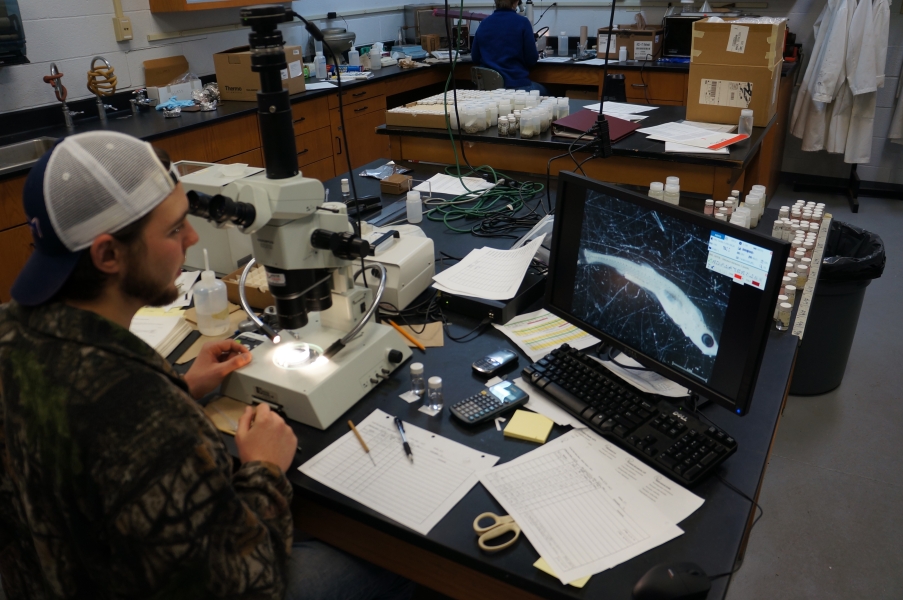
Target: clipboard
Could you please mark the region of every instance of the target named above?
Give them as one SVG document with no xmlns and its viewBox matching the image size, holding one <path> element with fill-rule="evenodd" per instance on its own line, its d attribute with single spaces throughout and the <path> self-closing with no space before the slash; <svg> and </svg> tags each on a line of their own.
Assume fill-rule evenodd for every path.
<svg viewBox="0 0 903 600">
<path fill-rule="evenodd" d="M 584 109 L 552 123 L 552 136 L 576 138 L 591 128 L 598 118 L 598 113 L 587 109 Z M 626 137 L 642 126 L 640 124 L 606 115 L 609 127 L 611 142 L 614 143 Z"/>
</svg>

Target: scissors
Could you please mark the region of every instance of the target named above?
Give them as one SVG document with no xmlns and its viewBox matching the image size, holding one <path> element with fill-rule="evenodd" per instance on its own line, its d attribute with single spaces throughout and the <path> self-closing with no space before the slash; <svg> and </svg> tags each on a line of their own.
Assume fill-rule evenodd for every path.
<svg viewBox="0 0 903 600">
<path fill-rule="evenodd" d="M 478 544 L 481 549 L 486 552 L 495 552 L 511 546 L 519 537 L 521 532 L 520 528 L 511 516 L 499 516 L 491 512 L 486 512 L 479 515 L 475 520 L 473 524 L 474 531 L 478 534 Z M 512 531 L 514 534 L 512 538 L 499 544 L 491 545 L 485 543 L 498 538 Z M 480 525 L 480 521 L 484 519 L 492 519 L 492 524 L 484 527 Z"/>
</svg>

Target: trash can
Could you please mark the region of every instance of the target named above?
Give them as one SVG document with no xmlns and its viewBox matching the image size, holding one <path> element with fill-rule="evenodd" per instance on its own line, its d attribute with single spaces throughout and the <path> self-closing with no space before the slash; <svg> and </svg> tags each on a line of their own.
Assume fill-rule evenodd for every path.
<svg viewBox="0 0 903 600">
<path fill-rule="evenodd" d="M 838 387 L 842 381 L 852 345 L 866 289 L 872 280 L 882 276 L 886 260 L 884 244 L 879 236 L 847 223 L 832 221 L 816 286 L 810 307 L 804 335 L 798 355 L 789 393 L 796 395 L 814 395 L 823 394 Z"/>
</svg>

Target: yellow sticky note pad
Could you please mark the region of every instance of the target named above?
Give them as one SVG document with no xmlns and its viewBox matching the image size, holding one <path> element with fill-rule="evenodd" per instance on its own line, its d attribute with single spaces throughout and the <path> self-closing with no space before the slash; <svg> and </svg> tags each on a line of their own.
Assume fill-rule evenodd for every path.
<svg viewBox="0 0 903 600">
<path fill-rule="evenodd" d="M 534 567 L 553 577 L 558 578 L 550 566 L 544 558 L 540 557 L 533 565 Z M 583 588 L 589 580 L 591 576 L 587 576 L 573 581 L 567 584 L 577 588 Z"/>
<path fill-rule="evenodd" d="M 551 419 L 539 414 L 523 410 L 517 410 L 504 430 L 504 436 L 522 440 L 531 441 L 542 444 L 546 441 L 554 423 Z"/>
</svg>

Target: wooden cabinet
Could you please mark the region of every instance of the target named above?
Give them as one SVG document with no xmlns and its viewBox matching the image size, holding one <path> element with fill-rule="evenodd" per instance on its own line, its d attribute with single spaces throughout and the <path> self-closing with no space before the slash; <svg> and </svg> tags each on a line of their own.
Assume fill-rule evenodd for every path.
<svg viewBox="0 0 903 600">
<path fill-rule="evenodd" d="M 645 103 L 661 105 L 686 105 L 686 100 L 688 75 L 684 73 L 677 73 L 657 71 L 649 71 L 627 70 L 621 71 L 613 70 L 609 73 L 619 73 L 625 75 L 625 90 L 628 101 L 635 103 Z"/>
<path fill-rule="evenodd" d="M 172 161 L 187 160 L 202 162 L 217 162 L 261 147 L 257 115 L 254 113 L 213 123 L 187 131 L 151 140 L 151 144 L 167 151 Z"/>
<path fill-rule="evenodd" d="M 380 95 L 384 95 L 384 83 L 373 83 L 365 85 L 354 85 L 350 86 L 346 89 L 343 88 L 342 98 L 344 106 L 347 107 L 351 104 L 373 99 Z M 328 96 L 328 105 L 330 109 L 337 109 L 339 106 L 339 101 L 338 94 Z M 383 98 L 383 106 L 385 106 L 385 101 Z"/>
<path fill-rule="evenodd" d="M 216 162 L 223 164 L 230 164 L 239 163 L 246 164 L 250 167 L 262 168 L 265 166 L 261 147 L 254 149 Z"/>
<path fill-rule="evenodd" d="M 24 224 L 26 220 L 22 202 L 22 193 L 26 177 L 27 176 L 23 174 L 0 180 L 0 230 L 4 230 L 19 225 Z"/>
<path fill-rule="evenodd" d="M 294 132 L 296 136 L 313 131 L 319 128 L 330 126 L 329 107 L 328 97 L 321 97 L 316 99 L 307 101 L 299 102 L 292 105 L 292 116 Z"/>
<path fill-rule="evenodd" d="M 330 110 L 331 133 L 335 173 L 342 173 L 348 171 L 346 153 L 350 152 L 352 169 L 377 159 L 389 156 L 389 136 L 376 135 L 375 128 L 385 123 L 385 115 L 386 109 L 385 96 L 377 96 L 345 105 L 344 114 L 348 146 L 346 148 L 338 109 Z"/>
<path fill-rule="evenodd" d="M 324 182 L 336 176 L 336 172 L 334 166 L 333 158 L 330 157 L 304 166 L 300 169 L 303 176 L 315 179 Z"/>
<path fill-rule="evenodd" d="M 2 253 L 2 260 L 0 260 L 0 302 L 7 302 L 11 299 L 10 289 L 20 271 L 30 256 L 33 249 L 33 241 L 30 229 L 26 224 L 0 232 L 0 253 Z"/>
</svg>

